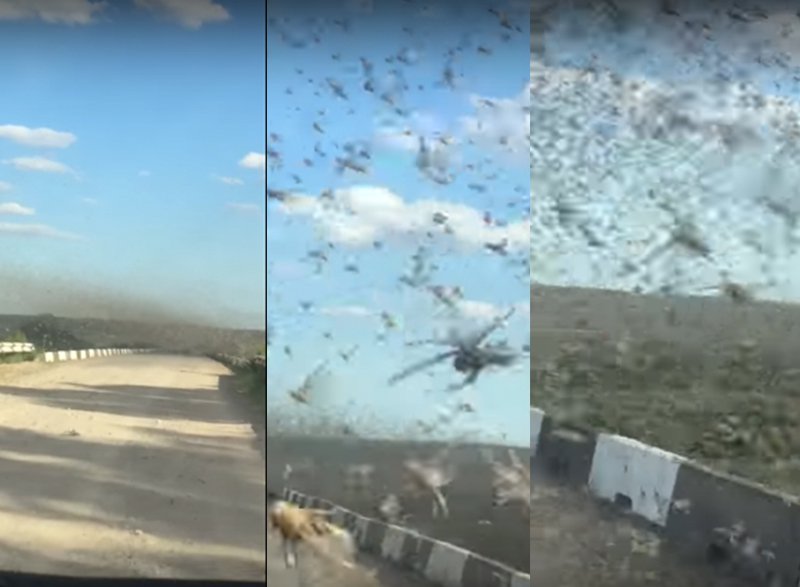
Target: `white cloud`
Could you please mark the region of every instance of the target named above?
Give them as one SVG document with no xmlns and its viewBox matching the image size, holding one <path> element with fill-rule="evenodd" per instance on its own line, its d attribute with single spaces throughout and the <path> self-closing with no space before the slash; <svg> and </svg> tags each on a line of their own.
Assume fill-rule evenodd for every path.
<svg viewBox="0 0 800 587">
<path fill-rule="evenodd" d="M 9 191 L 14 187 L 9 182 L 1 181 L 0 182 L 0 192 L 5 192 Z"/>
<path fill-rule="evenodd" d="M 375 137 L 375 141 L 378 146 L 401 151 L 416 152 L 419 148 L 419 138 L 417 134 L 412 131 L 389 126 L 385 126 L 378 129 Z"/>
<path fill-rule="evenodd" d="M 365 307 L 356 305 L 344 305 L 342 306 L 328 306 L 319 308 L 315 310 L 315 313 L 322 315 L 338 317 L 367 317 L 374 316 L 376 313 Z"/>
<path fill-rule="evenodd" d="M 230 14 L 223 6 L 210 0 L 135 0 L 136 6 L 140 8 L 160 15 L 176 22 L 187 28 L 198 29 L 207 23 L 225 21 L 230 19 Z"/>
<path fill-rule="evenodd" d="M 475 300 L 462 299 L 456 301 L 450 310 L 439 316 L 441 321 L 436 329 L 437 334 L 434 338 L 449 340 L 460 340 L 473 335 L 493 322 L 504 317 L 513 307 L 514 313 L 507 321 L 515 321 L 519 324 L 519 319 L 527 322 L 525 310 L 529 310 L 529 301 L 517 302 L 512 306 L 498 305 L 490 302 Z"/>
<path fill-rule="evenodd" d="M 521 301 L 514 304 L 515 312 L 519 314 L 526 315 L 530 315 L 530 298 L 525 300 Z"/>
<path fill-rule="evenodd" d="M 149 177 L 151 174 L 152 173 L 148 170 L 141 170 L 138 172 L 138 176 L 143 177 Z"/>
<path fill-rule="evenodd" d="M 94 21 L 94 14 L 106 9 L 107 3 L 101 1 L 93 2 L 89 0 L 0 0 L 0 20 L 16 20 L 39 19 L 52 24 L 86 25 Z"/>
<path fill-rule="evenodd" d="M 15 168 L 22 171 L 27 171 L 49 173 L 74 173 L 73 170 L 64 164 L 44 157 L 35 156 L 33 157 L 18 157 L 7 160 L 3 163 L 11 165 Z"/>
<path fill-rule="evenodd" d="M 20 125 L 8 125 L 0 125 L 0 138 L 8 139 L 19 144 L 31 147 L 52 148 L 65 148 L 70 146 L 77 140 L 74 134 L 67 132 L 57 131 L 46 127 L 32 128 Z"/>
<path fill-rule="evenodd" d="M 239 165 L 246 168 L 258 170 L 264 172 L 266 171 L 266 156 L 264 153 L 250 152 L 239 161 Z"/>
<path fill-rule="evenodd" d="M 506 240 L 506 248 L 511 252 L 529 251 L 530 225 L 526 219 L 503 226 L 486 224 L 482 211 L 464 204 L 438 200 L 420 200 L 408 203 L 387 188 L 372 186 L 355 186 L 348 188 L 335 190 L 329 200 L 302 195 L 294 196 L 280 205 L 285 214 L 309 217 L 331 242 L 357 247 L 371 246 L 373 242 L 381 240 L 399 240 L 417 243 L 429 238 L 456 244 L 469 249 L 481 249 L 488 243 L 499 243 Z M 438 216 L 446 219 L 444 225 L 436 224 L 433 219 Z"/>
<path fill-rule="evenodd" d="M 4 234 L 8 235 L 63 239 L 68 240 L 81 240 L 80 236 L 74 234 L 61 231 L 46 225 L 38 224 L 25 224 L 0 222 L 0 235 Z"/>
<path fill-rule="evenodd" d="M 433 165 L 443 171 L 468 143 L 481 148 L 489 148 L 512 156 L 515 161 L 527 160 L 529 152 L 530 116 L 530 85 L 526 85 L 518 95 L 510 98 L 502 98 L 473 95 L 469 97 L 474 114 L 460 117 L 455 128 L 449 129 L 443 122 L 433 115 L 422 113 L 414 115 L 400 125 L 380 122 L 374 138 L 376 146 L 408 152 L 420 152 L 420 139 L 424 138 Z"/>
<path fill-rule="evenodd" d="M 97 199 L 88 197 L 83 197 L 82 199 L 81 197 L 81 202 L 87 205 L 96 205 L 99 203 Z"/>
<path fill-rule="evenodd" d="M 35 214 L 35 210 L 32 208 L 26 207 L 14 202 L 9 202 L 5 203 L 0 203 L 0 215 L 16 215 L 29 216 Z"/>
<path fill-rule="evenodd" d="M 429 133 L 387 126 L 379 128 L 375 135 L 375 142 L 377 146 L 393 150 L 417 154 L 415 164 L 419 170 L 434 177 L 446 177 L 451 166 L 460 160 L 457 150 L 459 143 L 457 139 L 444 133 Z"/>
<path fill-rule="evenodd" d="M 484 323 L 490 322 L 503 316 L 513 307 L 514 315 L 525 315 L 530 313 L 530 304 L 529 300 L 524 300 L 516 303 L 511 307 L 501 306 L 488 302 L 483 301 L 462 299 L 455 302 L 455 308 L 461 316 L 469 321 Z"/>
<path fill-rule="evenodd" d="M 225 205 L 228 209 L 238 213 L 245 214 L 257 215 L 261 213 L 261 207 L 256 204 L 248 203 L 242 203 L 230 202 Z"/>
<path fill-rule="evenodd" d="M 450 142 L 456 141 L 447 130 L 446 126 L 440 118 L 432 114 L 421 112 L 413 112 L 409 118 L 403 120 L 402 127 L 392 122 L 377 121 L 378 129 L 375 136 L 376 145 L 396 150 L 414 152 L 419 150 L 419 140 L 421 136 L 427 138 L 433 149 L 437 145 L 442 146 L 441 142 L 434 142 L 436 137 L 448 137 Z"/>
<path fill-rule="evenodd" d="M 461 132 L 468 138 L 473 140 L 478 145 L 493 147 L 520 157 L 528 158 L 529 150 L 530 120 L 530 87 L 528 84 L 519 95 L 513 98 L 500 98 L 472 95 L 469 99 L 476 112 L 472 115 L 460 118 Z"/>
<path fill-rule="evenodd" d="M 463 318 L 472 321 L 485 322 L 489 322 L 503 315 L 508 310 L 488 302 L 472 300 L 459 300 L 456 304 L 456 308 Z"/>
<path fill-rule="evenodd" d="M 244 184 L 243 180 L 235 177 L 221 176 L 213 176 L 217 180 L 228 185 L 237 186 Z"/>
</svg>

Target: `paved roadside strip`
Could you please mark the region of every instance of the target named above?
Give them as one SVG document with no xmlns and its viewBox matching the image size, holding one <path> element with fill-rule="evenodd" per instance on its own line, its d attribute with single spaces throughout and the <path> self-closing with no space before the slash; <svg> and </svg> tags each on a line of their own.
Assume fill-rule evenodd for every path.
<svg viewBox="0 0 800 587">
<path fill-rule="evenodd" d="M 609 526 L 629 523 L 664 544 L 665 555 L 700 572 L 701 566 L 707 570 L 706 579 L 691 583 L 684 577 L 674 576 L 671 581 L 688 585 L 736 585 L 743 584 L 770 587 L 797 587 L 800 564 L 800 503 L 795 497 L 781 494 L 749 481 L 713 471 L 689 459 L 622 436 L 561 428 L 541 410 L 531 408 L 531 432 L 533 487 L 560 492 L 556 507 L 564 513 L 577 506 L 576 496 L 582 494 L 608 506 L 593 513 L 597 527 L 603 510 L 611 516 Z M 536 529 L 532 528 L 532 565 L 542 557 L 535 547 L 546 548 Z M 558 528 L 566 532 L 583 532 L 593 525 L 587 517 L 581 526 Z M 667 583 L 631 582 L 617 584 L 656 585 Z M 536 519 L 538 507 L 534 499 L 532 519 Z M 614 559 L 610 547 L 601 554 Z M 556 582 L 540 584 L 536 587 L 561 585 Z M 651 579 L 659 575 L 649 568 Z M 547 516 L 546 508 L 537 514 Z"/>
<path fill-rule="evenodd" d="M 284 492 L 284 498 L 303 507 L 333 509 L 333 522 L 352 532 L 361 550 L 371 555 L 389 562 L 399 568 L 413 573 L 424 580 L 423 584 L 441 587 L 527 587 L 531 585 L 530 575 L 516 571 L 500 563 L 447 543 L 420 534 L 406 528 L 385 523 L 379 520 L 363 516 L 320 498 L 306 495 L 287 488 Z"/>
</svg>

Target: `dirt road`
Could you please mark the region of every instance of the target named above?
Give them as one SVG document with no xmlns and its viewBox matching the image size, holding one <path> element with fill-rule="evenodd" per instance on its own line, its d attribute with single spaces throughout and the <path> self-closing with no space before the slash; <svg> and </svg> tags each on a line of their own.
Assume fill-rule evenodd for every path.
<svg viewBox="0 0 800 587">
<path fill-rule="evenodd" d="M 673 556 L 657 534 L 644 526 L 623 518 L 588 497 L 575 491 L 550 484 L 534 470 L 530 540 L 530 563 L 533 577 L 537 587 L 572 587 L 580 585 L 591 585 L 595 587 L 654 587 L 678 585 L 682 587 L 745 587 L 749 584 L 722 576 L 709 566 L 690 566 Z"/>
<path fill-rule="evenodd" d="M 0 569 L 85 576 L 149 577 L 263 580 L 266 576 L 265 466 L 253 432 L 220 386 L 231 382 L 224 367 L 204 358 L 151 355 L 133 355 L 53 364 L 0 366 L 0 529 Z"/>
</svg>

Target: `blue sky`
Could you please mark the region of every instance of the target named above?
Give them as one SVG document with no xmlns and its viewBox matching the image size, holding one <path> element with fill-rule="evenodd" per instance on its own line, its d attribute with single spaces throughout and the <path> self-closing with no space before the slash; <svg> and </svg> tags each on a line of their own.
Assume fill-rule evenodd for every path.
<svg viewBox="0 0 800 587">
<path fill-rule="evenodd" d="M 271 27 L 268 34 L 268 188 L 290 194 L 286 201 L 268 204 L 268 319 L 275 332 L 268 371 L 269 407 L 301 413 L 329 413 L 349 420 L 355 412 L 372 419 L 360 431 L 372 433 L 389 421 L 394 425 L 435 420 L 439 411 L 470 401 L 476 410 L 443 427 L 439 433 L 481 435 L 527 446 L 529 439 L 529 380 L 527 356 L 513 370 L 486 372 L 474 388 L 454 395 L 443 390 L 459 377 L 447 363 L 388 388 L 387 379 L 406 365 L 439 352 L 438 347 L 410 348 L 403 343 L 438 335 L 453 327 L 472 332 L 507 308 L 516 307 L 516 313 L 497 337 L 520 349 L 529 339 L 529 201 L 528 130 L 529 27 L 526 5 L 482 2 L 384 5 L 349 1 L 320 5 L 313 21 L 285 1 L 270 6 Z M 428 282 L 412 286 L 399 283 L 421 245 L 428 264 L 436 264 Z M 317 365 L 327 361 L 324 373 L 315 383 L 311 406 L 297 405 L 287 396 Z M 436 302 L 430 286 L 459 287 L 463 295 L 452 310 Z M 365 170 L 337 170 L 336 157 L 347 159 L 346 142 L 367 153 L 353 160 Z M 417 166 L 421 136 L 439 165 Z M 308 252 L 325 250 L 327 259 L 319 268 Z M 484 246 L 505 242 L 506 255 L 493 253 Z M 509 13 L 509 29 L 489 7 Z M 358 347 L 348 363 L 338 354 Z M 438 211 L 446 218 L 442 226 L 432 220 Z M 454 73 L 452 85 L 446 83 L 448 64 Z M 383 315 L 390 316 L 397 326 L 387 328 Z"/>
<path fill-rule="evenodd" d="M 14 0 L 0 5 L 0 53 L 5 54 L 0 109 L 0 270 L 2 311 L 47 311 L 91 314 L 91 293 L 99 286 L 140 307 L 152 306 L 175 314 L 233 326 L 263 327 L 265 312 L 265 231 L 264 208 L 265 170 L 265 8 L 262 3 L 197 0 L 44 1 L 33 3 Z M 67 282 L 70 287 L 24 304 L 25 296 L 9 291 L 13 276 L 41 286 Z"/>
<path fill-rule="evenodd" d="M 757 10 L 704 8 L 697 3 L 675 3 L 679 17 L 667 15 L 654 3 L 626 3 L 627 23 L 594 13 L 564 10 L 551 12 L 544 40 L 546 55 L 534 58 L 532 147 L 533 203 L 532 222 L 537 244 L 533 251 L 532 275 L 539 282 L 651 292 L 715 295 L 726 280 L 746 286 L 759 298 L 792 301 L 800 300 L 800 206 L 795 187 L 800 176 L 796 150 L 800 104 L 800 33 L 791 4 L 772 3 L 763 19 Z M 696 232 L 712 252 L 705 258 L 669 244 L 678 220 Z M 572 221 L 560 222 L 558 209 L 572 209 Z M 579 225 L 590 228 L 599 243 L 593 247 Z"/>
</svg>

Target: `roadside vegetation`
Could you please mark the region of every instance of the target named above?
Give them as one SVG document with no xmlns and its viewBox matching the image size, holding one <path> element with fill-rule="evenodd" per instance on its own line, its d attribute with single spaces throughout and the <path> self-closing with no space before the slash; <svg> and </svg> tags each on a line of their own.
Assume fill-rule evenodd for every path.
<svg viewBox="0 0 800 587">
<path fill-rule="evenodd" d="M 40 358 L 40 353 L 32 352 L 34 353 L 16 353 L 0 354 L 0 365 L 5 364 L 15 364 L 35 361 Z"/>
<path fill-rule="evenodd" d="M 41 353 L 37 352 L 27 352 L 23 353 L 0 353 L 0 364 L 14 364 L 34 361 L 40 358 Z M 24 332 L 20 330 L 16 330 L 9 333 L 0 333 L 0 341 L 14 343 L 25 343 L 30 342 Z"/>
<path fill-rule="evenodd" d="M 236 391 L 246 394 L 258 408 L 262 410 L 266 408 L 266 354 L 254 354 L 248 357 L 244 357 L 224 354 L 216 354 L 210 356 L 230 369 L 234 377 L 234 387 Z"/>
<path fill-rule="evenodd" d="M 541 408 L 563 425 L 621 434 L 697 460 L 718 469 L 743 476 L 795 494 L 800 494 L 800 372 L 763 352 L 752 341 L 730 342 L 715 353 L 684 353 L 675 345 L 656 340 L 631 340 L 622 345 L 605 342 L 565 344 L 556 360 L 531 373 L 531 404 Z"/>
</svg>

